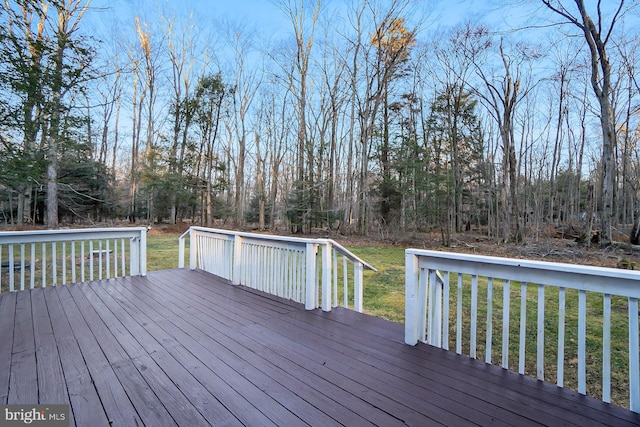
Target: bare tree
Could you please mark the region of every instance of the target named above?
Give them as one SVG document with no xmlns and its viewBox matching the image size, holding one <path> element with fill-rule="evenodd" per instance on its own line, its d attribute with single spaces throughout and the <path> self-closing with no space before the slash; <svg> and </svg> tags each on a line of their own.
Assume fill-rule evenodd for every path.
<svg viewBox="0 0 640 427">
<path fill-rule="evenodd" d="M 97 89 L 101 99 L 100 107 L 102 108 L 102 129 L 100 139 L 100 145 L 98 150 L 98 162 L 107 164 L 109 153 L 109 137 L 110 127 L 114 114 L 118 117 L 120 105 L 120 99 L 123 93 L 123 86 L 121 80 L 121 71 L 117 62 L 114 64 L 114 72 L 109 74 L 105 74 L 102 79 L 104 86 Z M 117 151 L 117 139 L 112 148 Z M 112 162 L 116 160 L 112 159 Z"/>
<path fill-rule="evenodd" d="M 174 17 L 167 20 L 166 25 L 168 55 L 171 66 L 171 114 L 172 130 L 168 158 L 169 172 L 173 177 L 170 187 L 172 191 L 170 205 L 170 222 L 175 224 L 178 214 L 179 194 L 184 181 L 184 158 L 188 141 L 189 130 L 196 114 L 196 104 L 193 93 L 192 84 L 195 74 L 193 70 L 198 54 L 196 27 L 191 20 L 183 22 Z"/>
<path fill-rule="evenodd" d="M 137 52 L 134 48 L 130 48 L 129 53 L 129 58 L 131 70 L 132 86 L 131 98 L 132 100 L 131 113 L 132 119 L 131 147 L 129 160 L 130 164 L 128 176 L 129 200 L 127 212 L 127 216 L 130 222 L 135 222 L 137 214 L 137 205 L 136 200 L 138 189 L 140 176 L 139 159 L 139 152 L 141 129 L 142 122 L 141 118 L 142 114 L 143 102 L 146 95 L 145 91 L 141 90 L 139 95 L 140 78 L 139 74 L 140 62 Z"/>
<path fill-rule="evenodd" d="M 235 162 L 234 224 L 238 227 L 242 225 L 244 218 L 245 172 L 245 167 L 247 147 L 247 137 L 249 133 L 249 120 L 253 101 L 262 81 L 262 75 L 260 67 L 248 66 L 248 57 L 254 48 L 254 36 L 244 28 L 235 28 L 233 32 L 233 45 L 234 55 L 233 72 L 234 76 L 233 99 L 234 107 L 233 126 L 238 145 L 238 155 Z"/>
<path fill-rule="evenodd" d="M 136 28 L 140 45 L 140 49 L 142 58 L 141 62 L 142 66 L 145 98 L 146 103 L 140 103 L 140 106 L 145 106 L 146 110 L 145 167 L 145 172 L 149 174 L 154 172 L 156 152 L 155 142 L 155 114 L 156 102 L 158 98 L 158 89 L 157 85 L 159 65 L 158 64 L 159 48 L 153 45 L 154 40 L 151 33 L 146 24 L 142 24 L 136 16 Z M 155 214 L 153 188 L 147 188 L 147 203 L 146 221 L 149 223 L 154 222 Z M 138 119 L 143 120 L 142 115 Z"/>
<path fill-rule="evenodd" d="M 532 88 L 527 83 L 523 68 L 525 63 L 539 56 L 536 52 L 523 45 L 516 46 L 512 52 L 506 53 L 503 41 L 501 38 L 499 45 L 499 53 L 502 70 L 500 74 L 490 75 L 479 63 L 475 63 L 477 73 L 485 87 L 484 91 L 475 91 L 483 101 L 489 113 L 497 125 L 502 147 L 502 185 L 500 191 L 500 198 L 502 206 L 502 240 L 506 242 L 512 241 L 519 242 L 523 239 L 522 216 L 518 194 L 518 183 L 519 169 L 515 135 L 514 131 L 516 108 L 521 99 L 525 97 Z M 481 45 L 488 34 L 478 35 Z"/>
<path fill-rule="evenodd" d="M 372 15 L 372 28 L 369 44 L 365 45 L 359 39 L 360 47 L 353 50 L 355 68 L 363 67 L 363 71 L 364 87 L 357 101 L 357 113 L 360 133 L 359 137 L 360 163 L 358 185 L 358 211 L 357 226 L 359 234 L 366 234 L 368 226 L 369 186 L 369 161 L 371 149 L 371 141 L 380 109 L 384 105 L 390 82 L 397 77 L 397 72 L 400 66 L 406 61 L 410 49 L 415 42 L 415 31 L 405 28 L 403 14 L 408 13 L 408 2 L 404 0 L 395 0 L 383 11 L 379 10 L 375 5 L 367 3 Z M 356 55 L 362 51 L 364 63 L 357 63 L 360 59 Z M 361 12 L 356 22 L 361 25 Z M 354 68 L 351 76 L 356 76 Z M 359 25 L 358 31 L 364 31 Z M 360 38 L 363 32 L 358 32 Z"/>
<path fill-rule="evenodd" d="M 633 123 L 640 110 L 637 104 L 640 87 L 636 77 L 637 67 L 640 51 L 640 40 L 637 36 L 630 39 L 625 39 L 616 43 L 616 50 L 621 62 L 620 82 L 618 89 L 620 93 L 619 98 L 621 103 L 619 125 L 620 145 L 616 154 L 617 160 L 616 164 L 623 166 L 617 170 L 619 175 L 618 181 L 622 183 L 622 190 L 616 204 L 617 219 L 625 223 L 637 223 L 638 196 L 638 177 L 633 165 L 634 147 L 638 147 L 638 125 Z M 632 233 L 631 239 L 635 244 L 639 244 L 636 225 L 636 233 Z"/>
<path fill-rule="evenodd" d="M 362 41 L 365 29 L 364 17 L 368 2 L 356 3 L 353 11 L 348 18 L 356 34 L 344 36 L 347 47 L 344 54 L 345 58 L 345 64 L 348 69 L 349 98 L 347 102 L 349 103 L 348 142 L 346 161 L 346 192 L 350 197 L 346 198 L 342 226 L 345 231 L 351 232 L 354 224 L 359 216 L 359 197 L 353 197 L 357 192 L 357 170 L 359 170 L 357 163 L 357 151 L 356 143 L 358 112 L 358 97 L 359 81 L 361 77 L 360 71 L 361 51 L 367 51 Z"/>
<path fill-rule="evenodd" d="M 608 246 L 612 241 L 611 230 L 613 215 L 614 180 L 615 174 L 614 151 L 617 145 L 617 141 L 614 108 L 611 102 L 612 88 L 612 73 L 607 46 L 611 39 L 615 27 L 625 10 L 624 5 L 624 0 L 620 0 L 615 8 L 612 16 L 608 23 L 602 9 L 601 1 L 597 1 L 597 8 L 594 22 L 585 5 L 584 0 L 574 0 L 576 11 L 571 11 L 567 5 L 568 1 L 552 0 L 541 0 L 544 5 L 576 27 L 582 32 L 589 50 L 591 70 L 591 84 L 600 106 L 600 120 L 602 131 L 602 155 L 601 159 L 602 177 L 601 190 L 603 198 L 601 220 L 601 243 Z"/>
<path fill-rule="evenodd" d="M 295 208 L 295 213 L 291 229 L 296 232 L 303 232 L 305 228 L 305 216 L 308 217 L 310 206 L 304 199 L 308 199 L 309 183 L 313 183 L 313 145 L 308 136 L 307 110 L 308 96 L 308 82 L 309 66 L 316 27 L 321 8 L 321 0 L 281 0 L 278 5 L 291 21 L 293 28 L 295 40 L 295 52 L 292 59 L 293 68 L 289 78 L 294 89 L 293 93 L 297 100 L 296 111 L 298 120 L 297 131 L 296 166 L 297 170 L 296 185 L 295 189 L 297 202 Z M 306 6 L 310 6 L 311 11 L 307 13 Z"/>
<path fill-rule="evenodd" d="M 264 99 L 260 108 L 264 121 L 266 153 L 264 157 L 268 159 L 269 167 L 270 179 L 267 204 L 270 209 L 269 216 L 269 230 L 275 230 L 276 212 L 280 185 L 282 185 L 281 178 L 283 161 L 287 151 L 287 137 L 290 133 L 293 118 L 287 114 L 287 107 L 292 88 L 288 81 L 282 81 L 286 85 L 283 87 L 274 82 L 265 86 Z M 265 174 L 267 169 L 265 165 Z"/>
</svg>

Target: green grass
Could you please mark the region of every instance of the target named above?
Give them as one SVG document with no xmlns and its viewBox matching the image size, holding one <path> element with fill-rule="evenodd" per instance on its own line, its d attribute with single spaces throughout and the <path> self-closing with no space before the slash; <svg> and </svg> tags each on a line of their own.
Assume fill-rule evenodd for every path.
<svg viewBox="0 0 640 427">
<path fill-rule="evenodd" d="M 170 235 L 165 234 L 161 235 L 147 235 L 147 271 L 153 271 L 164 270 L 178 268 L 178 239 L 179 235 Z M 187 257 L 188 255 L 188 244 L 186 249 Z"/>
<path fill-rule="evenodd" d="M 404 248 L 387 246 L 371 246 L 348 248 L 354 253 L 367 262 L 374 266 L 378 271 L 365 271 L 364 278 L 363 304 L 365 313 L 399 323 L 404 322 L 404 289 L 405 285 L 404 264 Z"/>
</svg>

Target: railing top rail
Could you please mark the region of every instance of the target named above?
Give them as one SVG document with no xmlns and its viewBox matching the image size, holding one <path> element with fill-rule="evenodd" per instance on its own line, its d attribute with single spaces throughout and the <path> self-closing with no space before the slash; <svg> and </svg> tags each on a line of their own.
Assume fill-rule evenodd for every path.
<svg viewBox="0 0 640 427">
<path fill-rule="evenodd" d="M 103 238 L 111 236 L 122 237 L 136 237 L 146 231 L 146 227 L 120 227 L 118 228 L 97 228 L 75 229 L 41 230 L 13 231 L 0 231 L 0 244 L 40 242 L 48 242 L 69 239 L 70 236 L 75 236 L 79 239 Z"/>
<path fill-rule="evenodd" d="M 374 267 L 360 258 L 338 243 L 333 240 L 329 239 L 327 240 L 334 246 L 335 250 L 352 261 L 361 263 L 365 269 L 368 269 L 377 272 L 378 270 Z"/>
<path fill-rule="evenodd" d="M 284 242 L 297 243 L 318 243 L 320 239 L 302 238 L 294 237 L 252 233 L 229 230 L 217 229 L 197 226 L 193 226 L 189 228 L 192 230 L 199 231 L 232 236 L 239 236 L 245 238 L 264 240 L 272 240 Z"/>
<path fill-rule="evenodd" d="M 430 259 L 437 262 L 437 268 L 442 270 L 468 274 L 477 274 L 495 278 L 524 281 L 539 284 L 546 284 L 575 289 L 622 295 L 640 298 L 640 271 L 636 271 L 613 268 L 541 261 L 457 253 L 415 249 L 407 249 L 405 253 L 421 257 L 427 264 Z"/>
<path fill-rule="evenodd" d="M 340 253 L 352 261 L 358 262 L 362 264 L 364 268 L 375 271 L 377 271 L 374 267 L 364 261 L 356 255 L 336 242 L 330 239 L 324 239 L 304 238 L 285 236 L 281 236 L 243 232 L 229 230 L 215 229 L 197 226 L 192 226 L 188 231 L 183 234 L 180 238 L 186 235 L 192 230 L 231 236 L 239 236 L 248 239 L 283 242 L 283 243 L 304 244 L 330 244 Z"/>
</svg>

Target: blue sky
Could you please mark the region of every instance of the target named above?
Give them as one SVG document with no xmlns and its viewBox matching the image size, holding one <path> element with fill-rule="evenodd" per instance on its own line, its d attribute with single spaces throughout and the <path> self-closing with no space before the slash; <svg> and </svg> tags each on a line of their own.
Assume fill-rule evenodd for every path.
<svg viewBox="0 0 640 427">
<path fill-rule="evenodd" d="M 91 14 L 91 18 L 106 23 L 115 17 L 121 21 L 133 20 L 134 16 L 152 12 L 165 11 L 167 15 L 194 12 L 197 18 L 209 23 L 225 19 L 235 22 L 242 22 L 264 32 L 267 36 L 282 30 L 290 31 L 291 24 L 281 10 L 276 6 L 277 0 L 91 0 L 92 9 L 106 9 L 105 11 Z M 513 0 L 413 0 L 418 11 L 423 11 L 425 16 L 429 16 L 429 26 L 452 26 L 466 20 L 481 21 L 495 28 L 516 27 L 532 23 L 527 11 L 545 7 L 535 1 L 525 2 Z M 321 0 L 324 7 L 337 8 L 344 7 L 359 0 Z M 587 8 L 595 15 L 595 0 L 587 0 Z M 616 6 L 618 2 L 604 1 L 604 8 Z M 575 9 L 572 1 L 566 0 L 568 7 Z M 539 19 L 541 15 L 539 9 L 535 16 Z"/>
<path fill-rule="evenodd" d="M 115 19 L 123 23 L 132 22 L 136 15 L 145 16 L 145 12 L 164 10 L 168 15 L 193 11 L 198 18 L 210 23 L 221 20 L 228 20 L 232 22 L 241 22 L 262 32 L 269 38 L 280 31 L 290 31 L 292 24 L 272 0 L 119 0 L 92 0 L 91 5 L 96 12 L 90 14 L 90 20 L 98 19 L 98 25 L 107 25 Z M 418 2 L 416 8 L 431 16 L 444 25 L 449 26 L 467 19 L 474 19 L 478 17 L 480 10 L 487 10 L 487 0 L 439 0 L 431 2 L 426 0 Z M 352 0 L 322 0 L 328 7 L 339 7 L 350 4 Z"/>
</svg>

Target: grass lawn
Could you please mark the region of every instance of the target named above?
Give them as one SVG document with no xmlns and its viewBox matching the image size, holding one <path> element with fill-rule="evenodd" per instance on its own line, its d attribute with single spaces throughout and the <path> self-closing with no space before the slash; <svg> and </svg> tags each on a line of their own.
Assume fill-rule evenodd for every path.
<svg viewBox="0 0 640 427">
<path fill-rule="evenodd" d="M 364 284 L 363 299 L 364 311 L 368 314 L 400 323 L 404 322 L 404 297 L 405 293 L 404 254 L 405 248 L 388 246 L 369 246 L 361 247 L 347 248 L 374 267 L 379 271 L 364 271 Z"/>
<path fill-rule="evenodd" d="M 178 241 L 179 235 L 161 234 L 148 234 L 147 239 L 147 270 L 152 271 L 172 269 L 178 268 Z M 188 244 L 186 250 L 186 256 L 188 256 Z"/>
</svg>

